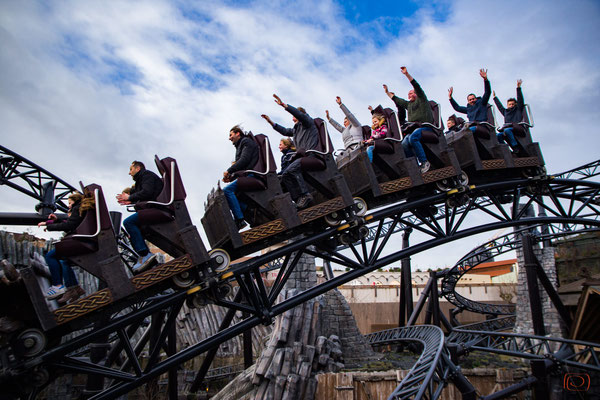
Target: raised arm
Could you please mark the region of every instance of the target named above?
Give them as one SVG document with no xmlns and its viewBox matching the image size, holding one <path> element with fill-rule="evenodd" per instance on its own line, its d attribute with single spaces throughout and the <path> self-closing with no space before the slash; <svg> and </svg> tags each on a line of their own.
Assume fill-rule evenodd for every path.
<svg viewBox="0 0 600 400">
<path fill-rule="evenodd" d="M 345 116 L 346 116 L 352 125 L 356 127 L 360 127 L 361 125 L 359 121 L 357 119 L 342 102 L 341 98 L 337 95 L 336 100 L 336 101 L 340 107 Z"/>
<path fill-rule="evenodd" d="M 326 117 L 329 123 L 337 130 L 341 133 L 343 130 L 344 129 L 342 125 L 341 125 L 336 121 L 330 117 L 329 112 L 330 111 L 326 110 Z"/>
<path fill-rule="evenodd" d="M 484 80 L 484 95 L 482 96 L 482 100 L 483 104 L 487 104 L 491 95 L 491 87 L 487 74 L 487 69 L 480 69 L 480 75 Z"/>
<path fill-rule="evenodd" d="M 523 96 L 521 87 L 522 81 L 520 78 L 518 81 L 517 79 L 517 87 L 516 91 L 517 93 L 517 105 L 519 108 L 523 108 L 525 103 L 524 102 L 524 98 Z"/>
<path fill-rule="evenodd" d="M 287 128 L 273 122 L 268 115 L 264 114 L 261 114 L 261 117 L 267 121 L 271 126 L 272 128 L 281 134 L 285 136 L 293 136 L 293 129 Z"/>
<path fill-rule="evenodd" d="M 494 98 L 493 98 L 496 105 L 496 106 L 500 112 L 504 117 L 505 114 L 505 109 L 501 102 L 499 98 L 495 96 L 495 91 L 494 94 Z"/>
<path fill-rule="evenodd" d="M 392 99 L 395 95 L 395 93 L 388 90 L 388 86 L 385 84 L 383 84 L 384 91 L 389 98 Z"/>
<path fill-rule="evenodd" d="M 453 87 L 450 87 L 448 90 L 449 100 L 454 110 L 458 112 L 466 114 L 467 112 L 467 108 L 462 106 L 459 106 L 457 102 L 453 99 L 452 94 L 453 96 Z"/>
</svg>

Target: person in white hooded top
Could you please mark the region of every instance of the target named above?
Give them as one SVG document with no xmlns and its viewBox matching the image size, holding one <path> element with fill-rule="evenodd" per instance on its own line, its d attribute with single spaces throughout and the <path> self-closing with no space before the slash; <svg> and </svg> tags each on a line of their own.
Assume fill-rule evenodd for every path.
<svg viewBox="0 0 600 400">
<path fill-rule="evenodd" d="M 328 109 L 326 112 L 327 119 L 332 126 L 341 133 L 345 149 L 348 152 L 358 148 L 363 139 L 362 126 L 356 118 L 342 102 L 341 98 L 337 95 L 336 100 L 345 116 L 343 126 L 330 117 Z"/>
</svg>

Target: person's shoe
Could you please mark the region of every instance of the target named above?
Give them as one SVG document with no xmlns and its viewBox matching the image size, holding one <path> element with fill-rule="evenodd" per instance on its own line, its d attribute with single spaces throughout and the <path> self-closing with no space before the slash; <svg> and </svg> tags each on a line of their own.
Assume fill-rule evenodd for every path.
<svg viewBox="0 0 600 400">
<path fill-rule="evenodd" d="M 431 166 L 430 162 L 427 161 L 423 163 L 420 168 L 420 171 L 422 174 L 427 172 L 429 171 Z"/>
<path fill-rule="evenodd" d="M 306 194 L 304 195 L 303 195 L 297 200 L 296 205 L 297 209 L 303 209 L 309 206 L 310 203 L 312 202 L 313 198 L 310 194 Z"/>
<path fill-rule="evenodd" d="M 50 300 L 56 299 L 57 298 L 63 295 L 66 291 L 66 290 L 64 286 L 65 285 L 55 286 L 54 285 L 49 288 L 48 289 L 46 293 L 46 298 Z"/>
<path fill-rule="evenodd" d="M 156 259 L 156 255 L 152 253 L 148 253 L 148 254 L 140 258 L 136 264 L 132 267 L 133 273 L 137 274 L 142 272 L 148 268 Z"/>
<path fill-rule="evenodd" d="M 67 290 L 57 301 L 61 304 L 65 304 L 78 299 L 83 295 L 85 294 L 85 292 L 82 287 L 78 285 L 68 288 Z"/>
<path fill-rule="evenodd" d="M 236 219 L 235 222 L 236 226 L 238 230 L 238 231 L 246 227 L 247 225 L 246 221 L 243 219 Z"/>
</svg>

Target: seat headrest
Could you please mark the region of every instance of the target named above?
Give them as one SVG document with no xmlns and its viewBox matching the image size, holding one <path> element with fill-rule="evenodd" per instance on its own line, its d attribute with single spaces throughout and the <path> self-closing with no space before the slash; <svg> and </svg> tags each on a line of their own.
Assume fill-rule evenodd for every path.
<svg viewBox="0 0 600 400">
<path fill-rule="evenodd" d="M 401 138 L 401 123 L 396 113 L 390 108 L 386 108 L 382 110 L 385 117 L 388 128 L 388 131 L 386 137 L 388 137 L 400 140 Z"/>
<path fill-rule="evenodd" d="M 175 159 L 167 156 L 159 161 L 160 167 L 158 168 L 161 173 L 163 180 L 163 189 L 155 201 L 169 203 L 173 194 L 173 201 L 181 200 L 185 200 L 186 196 L 186 192 L 179 172 L 177 163 Z M 174 186 L 173 190 L 170 188 Z"/>
<path fill-rule="evenodd" d="M 314 121 L 318 131 L 318 139 L 319 141 L 317 150 L 323 153 L 333 153 L 333 146 L 330 137 L 328 133 L 327 126 L 324 120 L 320 118 L 315 118 Z"/>
<path fill-rule="evenodd" d="M 257 163 L 252 169 L 259 172 L 264 173 L 276 172 L 276 165 L 274 157 L 271 149 L 269 140 L 268 136 L 262 134 L 252 135 L 253 140 L 257 143 L 259 150 L 259 157 Z"/>
</svg>

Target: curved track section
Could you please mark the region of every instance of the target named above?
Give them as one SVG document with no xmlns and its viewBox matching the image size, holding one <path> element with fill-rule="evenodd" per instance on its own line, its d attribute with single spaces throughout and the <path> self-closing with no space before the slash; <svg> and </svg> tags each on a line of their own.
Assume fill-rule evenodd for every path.
<svg viewBox="0 0 600 400">
<path fill-rule="evenodd" d="M 465 310 L 483 314 L 500 315 L 509 315 L 515 313 L 515 306 L 492 304 L 474 301 L 459 294 L 455 291 L 456 285 L 461 278 L 476 266 L 504 253 L 521 248 L 521 234 L 533 231 L 537 231 L 534 238 L 537 243 L 566 236 L 590 232 L 597 232 L 598 228 L 580 227 L 564 226 L 560 224 L 541 225 L 522 228 L 494 239 L 475 248 L 465 256 L 452 268 L 444 272 L 441 284 L 441 294 L 451 303 Z M 539 234 L 543 230 L 547 230 L 546 234 Z"/>
<path fill-rule="evenodd" d="M 423 348 L 420 357 L 399 385 L 389 397 L 389 399 L 419 399 L 424 397 L 429 398 L 438 398 L 453 367 L 448 363 L 449 356 L 444 344 L 444 335 L 440 327 L 429 325 L 420 325 L 387 330 L 366 335 L 365 338 L 374 346 L 392 344 L 403 342 L 419 342 Z"/>
</svg>

